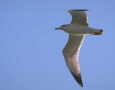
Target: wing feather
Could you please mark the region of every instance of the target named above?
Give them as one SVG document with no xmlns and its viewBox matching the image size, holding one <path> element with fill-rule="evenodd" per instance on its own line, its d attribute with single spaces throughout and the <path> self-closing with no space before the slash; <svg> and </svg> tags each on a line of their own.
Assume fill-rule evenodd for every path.
<svg viewBox="0 0 115 90">
<path fill-rule="evenodd" d="M 75 79 L 80 85 L 82 88 L 83 86 L 83 85 L 81 77 L 80 69 L 79 56 L 79 52 L 84 36 L 83 35 L 79 36 L 75 36 L 69 35 L 69 39 L 68 42 L 63 50 L 63 54 L 66 61 L 66 63 L 71 73 Z"/>
<path fill-rule="evenodd" d="M 72 15 L 72 19 L 71 23 L 74 24 L 88 25 L 87 21 L 87 17 L 86 12 L 88 10 L 69 10 L 70 14 Z"/>
</svg>

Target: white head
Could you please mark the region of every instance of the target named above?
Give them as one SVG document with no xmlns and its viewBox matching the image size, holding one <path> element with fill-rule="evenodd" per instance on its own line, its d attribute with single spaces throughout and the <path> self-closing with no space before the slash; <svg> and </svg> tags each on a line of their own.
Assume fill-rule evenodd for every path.
<svg viewBox="0 0 115 90">
<path fill-rule="evenodd" d="M 68 28 L 69 24 L 64 24 L 66 25 L 62 25 L 60 26 L 55 28 L 55 30 L 66 30 Z"/>
</svg>

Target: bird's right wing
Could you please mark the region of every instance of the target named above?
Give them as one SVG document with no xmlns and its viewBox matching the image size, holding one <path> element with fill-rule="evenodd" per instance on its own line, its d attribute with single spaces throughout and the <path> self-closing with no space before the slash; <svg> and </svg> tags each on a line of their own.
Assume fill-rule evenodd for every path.
<svg viewBox="0 0 115 90">
<path fill-rule="evenodd" d="M 71 73 L 75 79 L 80 85 L 81 86 L 83 87 L 83 85 L 80 72 L 80 68 L 79 57 L 79 53 L 80 49 L 84 36 L 83 35 L 79 36 L 75 36 L 69 35 L 69 39 L 68 42 L 63 50 L 63 54 L 67 65 Z"/>
<path fill-rule="evenodd" d="M 79 10 L 71 10 L 67 11 L 72 15 L 72 22 L 70 23 L 75 24 L 88 25 L 87 21 L 87 17 L 86 12 L 87 11 L 89 10 L 81 10 L 83 9 Z"/>
</svg>

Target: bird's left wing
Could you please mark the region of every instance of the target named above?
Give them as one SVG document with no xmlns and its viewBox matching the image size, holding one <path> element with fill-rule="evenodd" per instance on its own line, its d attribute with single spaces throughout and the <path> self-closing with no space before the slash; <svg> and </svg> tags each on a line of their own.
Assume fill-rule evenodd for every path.
<svg viewBox="0 0 115 90">
<path fill-rule="evenodd" d="M 83 85 L 81 77 L 80 68 L 79 57 L 79 53 L 80 49 L 84 36 L 85 35 L 75 36 L 69 35 L 69 39 L 68 42 L 63 50 L 63 54 L 67 65 L 71 73 L 75 79 L 80 85 L 82 88 L 83 86 Z"/>
<path fill-rule="evenodd" d="M 85 9 L 79 9 L 77 10 L 71 10 L 67 11 L 72 15 L 72 22 L 70 23 L 75 24 L 86 25 L 84 26 L 88 25 L 87 20 L 87 16 L 86 11 L 89 11 Z"/>
</svg>

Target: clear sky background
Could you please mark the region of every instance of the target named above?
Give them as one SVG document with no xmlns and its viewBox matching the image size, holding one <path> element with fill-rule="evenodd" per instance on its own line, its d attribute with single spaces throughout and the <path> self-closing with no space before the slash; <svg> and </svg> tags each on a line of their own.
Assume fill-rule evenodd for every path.
<svg viewBox="0 0 115 90">
<path fill-rule="evenodd" d="M 115 1 L 113 0 L 0 0 L 0 90 L 114 90 L 115 88 Z M 65 64 L 64 58 L 62 54 L 62 49 L 66 43 L 68 35 L 62 31 L 55 31 L 54 28 L 60 25 L 70 23 L 71 17 L 67 12 L 68 9 L 85 9 L 83 8 L 91 10 L 88 14 L 89 18 L 89 24 L 93 27 L 100 28 L 104 28 L 104 34 L 100 36 L 95 36 L 91 35 L 87 37 L 81 49 L 80 61 L 81 65 L 81 71 L 84 84 L 84 89 L 80 88 L 71 75 L 68 70 Z"/>
</svg>

